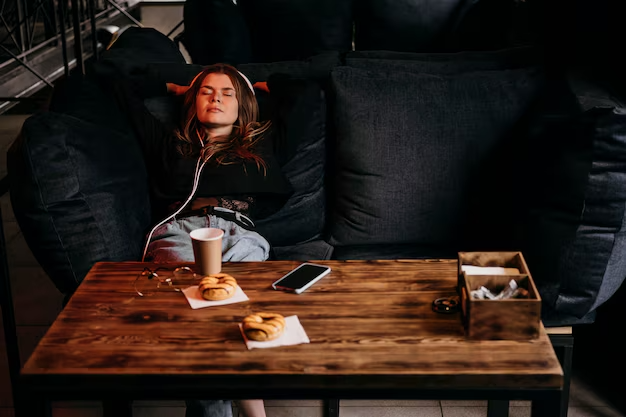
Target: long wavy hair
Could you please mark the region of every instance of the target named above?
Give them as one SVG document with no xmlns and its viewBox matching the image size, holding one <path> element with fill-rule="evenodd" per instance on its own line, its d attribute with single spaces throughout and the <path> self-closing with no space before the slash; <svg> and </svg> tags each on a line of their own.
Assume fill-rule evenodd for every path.
<svg viewBox="0 0 626 417">
<path fill-rule="evenodd" d="M 254 161 L 259 169 L 266 170 L 266 165 L 263 159 L 253 151 L 258 141 L 262 139 L 263 135 L 270 127 L 270 121 L 262 123 L 258 122 L 259 112 L 258 106 L 255 96 L 246 81 L 234 67 L 226 64 L 215 64 L 206 67 L 194 80 L 185 94 L 182 109 L 181 125 L 174 132 L 175 136 L 179 141 L 177 149 L 183 156 L 195 156 L 199 152 L 204 161 L 211 159 L 218 165 L 235 164 L 242 161 Z M 224 74 L 229 77 L 234 87 L 238 105 L 238 117 L 229 136 L 223 141 L 208 141 L 209 137 L 208 133 L 197 117 L 196 110 L 196 98 L 203 82 L 207 75 L 212 73 Z"/>
</svg>

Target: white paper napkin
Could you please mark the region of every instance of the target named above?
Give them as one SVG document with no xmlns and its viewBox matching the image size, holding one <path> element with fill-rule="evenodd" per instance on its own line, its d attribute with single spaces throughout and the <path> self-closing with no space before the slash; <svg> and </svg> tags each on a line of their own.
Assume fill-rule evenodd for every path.
<svg viewBox="0 0 626 417">
<path fill-rule="evenodd" d="M 224 300 L 216 301 L 210 301 L 203 298 L 200 293 L 197 286 L 190 286 L 182 291 L 189 303 L 192 309 L 197 309 L 207 307 L 218 306 L 241 302 L 249 300 L 247 296 L 238 285 L 236 289 L 235 295 L 230 298 Z"/>
<path fill-rule="evenodd" d="M 462 265 L 461 268 L 467 275 L 519 275 L 520 273 L 517 268 L 493 267 L 480 267 L 472 265 Z"/>
<path fill-rule="evenodd" d="M 256 348 L 269 348 L 281 346 L 287 346 L 307 343 L 311 343 L 297 316 L 291 316 L 285 317 L 285 328 L 282 335 L 277 339 L 269 341 L 254 341 L 247 338 L 240 322 L 239 327 L 245 342 L 249 350 Z"/>
</svg>

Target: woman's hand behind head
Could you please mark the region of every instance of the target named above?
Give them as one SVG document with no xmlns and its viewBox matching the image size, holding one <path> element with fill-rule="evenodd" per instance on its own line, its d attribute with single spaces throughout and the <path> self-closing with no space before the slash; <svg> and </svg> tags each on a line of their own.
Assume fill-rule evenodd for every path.
<svg viewBox="0 0 626 417">
<path fill-rule="evenodd" d="M 184 95 L 190 87 L 191 86 L 184 86 L 172 83 L 166 83 L 167 91 L 169 93 L 175 95 Z"/>
</svg>

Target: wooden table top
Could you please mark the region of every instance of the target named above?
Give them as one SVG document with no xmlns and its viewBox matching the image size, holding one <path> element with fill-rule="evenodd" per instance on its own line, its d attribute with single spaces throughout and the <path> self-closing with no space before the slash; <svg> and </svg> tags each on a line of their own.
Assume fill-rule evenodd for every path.
<svg viewBox="0 0 626 417">
<path fill-rule="evenodd" d="M 261 386 L 267 389 L 292 389 L 296 391 L 314 388 L 349 390 L 387 390 L 412 387 L 426 389 L 520 388 L 561 389 L 563 374 L 549 339 L 542 326 L 539 338 L 531 341 L 472 341 L 465 338 L 459 314 L 443 314 L 432 312 L 431 302 L 438 297 L 455 295 L 457 260 L 397 261 L 317 261 L 332 267 L 332 272 L 300 295 L 272 290 L 270 284 L 302 262 L 280 261 L 223 264 L 223 271 L 234 276 L 250 300 L 246 302 L 192 310 L 182 293 L 165 292 L 142 298 L 134 293 L 132 282 L 147 263 L 97 263 L 43 338 L 21 371 L 24 381 L 34 386 L 62 389 L 64 384 L 75 389 L 91 384 L 133 387 L 137 385 L 195 385 L 222 390 L 221 394 L 233 398 L 232 389 Z M 237 325 L 248 314 L 262 311 L 276 312 L 286 316 L 297 315 L 310 340 L 310 344 L 247 350 Z"/>
</svg>

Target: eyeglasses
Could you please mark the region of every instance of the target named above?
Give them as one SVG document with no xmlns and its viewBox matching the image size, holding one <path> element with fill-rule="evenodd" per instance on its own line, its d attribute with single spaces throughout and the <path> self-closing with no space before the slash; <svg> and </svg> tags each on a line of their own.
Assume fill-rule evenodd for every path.
<svg viewBox="0 0 626 417">
<path fill-rule="evenodd" d="M 133 283 L 134 291 L 141 297 L 153 295 L 158 292 L 180 292 L 189 286 L 197 284 L 198 278 L 197 274 L 189 267 L 184 266 L 175 268 L 172 272 L 169 268 L 163 267 L 158 267 L 153 270 L 145 266 L 143 271 L 139 273 Z"/>
</svg>

